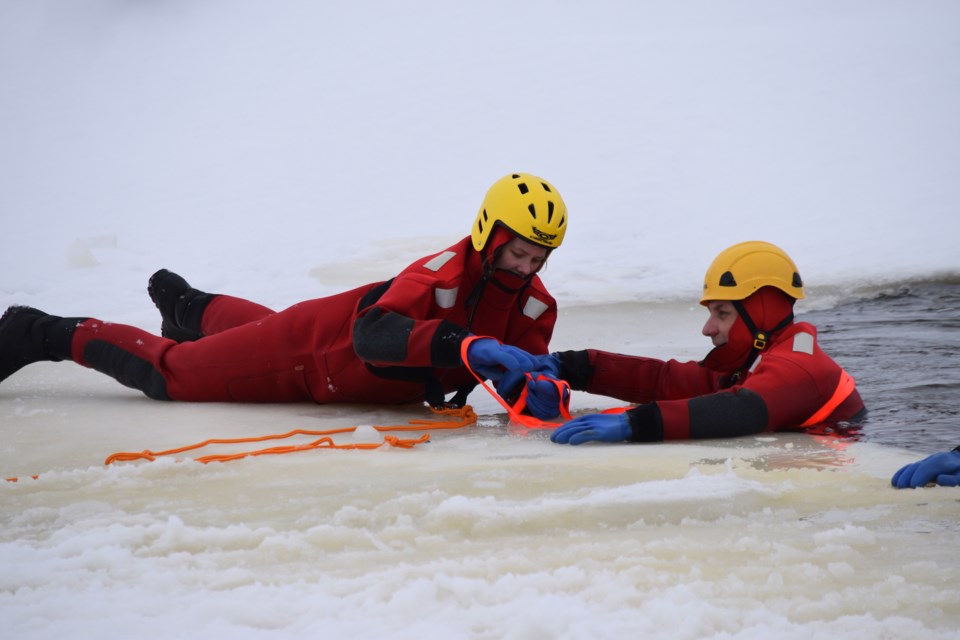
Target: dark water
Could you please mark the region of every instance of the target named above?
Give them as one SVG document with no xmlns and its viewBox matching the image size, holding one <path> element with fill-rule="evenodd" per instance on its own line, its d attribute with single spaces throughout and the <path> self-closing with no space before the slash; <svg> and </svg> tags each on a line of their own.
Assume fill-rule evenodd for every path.
<svg viewBox="0 0 960 640">
<path fill-rule="evenodd" d="M 891 287 L 886 292 L 827 310 L 798 314 L 798 319 L 817 325 L 821 347 L 854 377 L 869 412 L 860 435 L 861 441 L 889 444 L 924 453 L 950 449 L 960 444 L 960 281 L 908 283 Z"/>
</svg>

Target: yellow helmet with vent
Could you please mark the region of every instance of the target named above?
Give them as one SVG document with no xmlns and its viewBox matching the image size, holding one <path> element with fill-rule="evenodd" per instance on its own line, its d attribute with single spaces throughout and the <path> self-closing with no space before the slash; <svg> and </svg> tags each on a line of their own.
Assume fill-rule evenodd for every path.
<svg viewBox="0 0 960 640">
<path fill-rule="evenodd" d="M 538 177 L 524 173 L 515 173 L 504 177 L 493 184 L 486 195 L 471 231 L 473 246 L 479 251 L 485 247 L 495 226 L 499 224 L 508 228 L 519 237 L 532 243 L 551 249 L 560 247 L 567 227 L 567 209 L 558 191 L 548 182 Z"/>
<path fill-rule="evenodd" d="M 759 241 L 748 241 L 731 246 L 718 255 L 706 272 L 701 300 L 701 305 L 713 300 L 743 300 L 764 286 L 776 287 L 794 299 L 804 299 L 803 283 L 793 260 L 780 248 L 770 243 Z"/>
</svg>

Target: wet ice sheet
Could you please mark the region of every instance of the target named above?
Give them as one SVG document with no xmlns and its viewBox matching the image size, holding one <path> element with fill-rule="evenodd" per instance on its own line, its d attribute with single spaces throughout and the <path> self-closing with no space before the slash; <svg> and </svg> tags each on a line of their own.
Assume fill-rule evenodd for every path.
<svg viewBox="0 0 960 640">
<path fill-rule="evenodd" d="M 916 455 L 871 444 L 845 445 L 798 434 L 706 443 L 563 447 L 548 442 L 546 432 L 505 428 L 501 417 L 487 411 L 476 426 L 460 432 L 434 434 L 430 443 L 412 450 L 324 451 L 211 465 L 167 460 L 109 466 L 79 463 L 81 451 L 121 442 L 156 448 L 196 441 L 198 424 L 209 418 L 206 436 L 233 429 L 233 436 L 272 424 L 343 425 L 362 414 L 345 407 L 270 407 L 234 414 L 225 406 L 174 405 L 120 401 L 100 418 L 126 421 L 139 411 L 147 422 L 179 416 L 163 434 L 154 424 L 100 431 L 86 422 L 89 438 L 76 438 L 75 465 L 50 453 L 5 452 L 2 459 L 54 460 L 36 479 L 4 484 L 0 510 L 0 616 L 14 637 L 89 637 L 147 625 L 159 637 L 199 637 L 214 633 L 233 637 L 455 637 L 504 638 L 698 637 L 953 637 L 960 620 L 960 547 L 956 489 L 891 490 L 889 473 Z M 419 410 L 367 412 L 368 423 L 404 422 Z M 65 436 L 55 424 L 41 431 L 50 440 Z M 62 375 L 54 364 L 34 375 Z"/>
</svg>

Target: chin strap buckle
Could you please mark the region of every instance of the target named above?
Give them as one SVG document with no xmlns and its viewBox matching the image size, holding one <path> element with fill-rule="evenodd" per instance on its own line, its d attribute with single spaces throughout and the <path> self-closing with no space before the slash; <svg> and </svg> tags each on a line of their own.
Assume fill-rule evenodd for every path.
<svg viewBox="0 0 960 640">
<path fill-rule="evenodd" d="M 765 349 L 767 345 L 767 337 L 766 333 L 762 332 L 757 332 L 754 336 L 753 346 L 756 350 L 761 351 Z"/>
</svg>

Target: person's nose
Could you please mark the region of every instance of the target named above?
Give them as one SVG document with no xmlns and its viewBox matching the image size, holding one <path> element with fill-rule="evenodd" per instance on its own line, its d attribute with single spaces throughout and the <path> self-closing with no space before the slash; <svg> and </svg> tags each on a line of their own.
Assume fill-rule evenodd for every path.
<svg viewBox="0 0 960 640">
<path fill-rule="evenodd" d="M 716 324 L 714 323 L 712 317 L 705 322 L 705 323 L 702 329 L 702 335 L 712 338 L 717 332 Z"/>
</svg>

